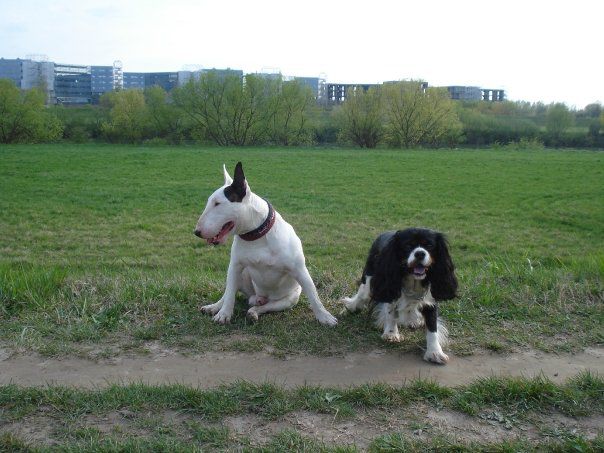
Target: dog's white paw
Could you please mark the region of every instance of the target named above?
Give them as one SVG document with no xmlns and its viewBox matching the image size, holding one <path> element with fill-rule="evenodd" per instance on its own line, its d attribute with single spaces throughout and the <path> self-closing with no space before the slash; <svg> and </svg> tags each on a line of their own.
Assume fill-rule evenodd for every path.
<svg viewBox="0 0 604 453">
<path fill-rule="evenodd" d="M 202 306 L 199 308 L 202 313 L 206 314 L 215 315 L 220 309 L 222 305 L 222 303 L 218 302 L 213 304 Z"/>
<path fill-rule="evenodd" d="M 429 351 L 426 351 L 423 358 L 427 361 L 430 362 L 440 364 L 445 364 L 448 362 L 449 358 L 443 351 L 431 350 L 427 350 Z"/>
<path fill-rule="evenodd" d="M 357 311 L 358 308 L 356 303 L 354 299 L 349 297 L 345 297 L 340 300 L 341 303 L 343 303 L 347 311 L 352 313 Z"/>
<path fill-rule="evenodd" d="M 259 318 L 259 315 L 254 307 L 251 307 L 247 312 L 246 317 L 252 322 L 257 322 Z"/>
<path fill-rule="evenodd" d="M 214 321 L 220 324 L 229 324 L 232 313 L 228 313 L 225 311 L 221 309 L 222 310 L 218 311 L 213 318 Z"/>
<path fill-rule="evenodd" d="M 408 313 L 405 317 L 405 321 L 404 326 L 412 330 L 418 329 L 424 325 L 424 319 L 422 315 L 418 312 L 416 311 L 412 311 L 414 312 Z"/>
<path fill-rule="evenodd" d="M 386 332 L 381 335 L 382 339 L 388 342 L 393 343 L 397 343 L 401 342 L 403 338 L 402 337 L 399 333 L 390 332 Z"/>
<path fill-rule="evenodd" d="M 323 312 L 315 313 L 316 318 L 321 324 L 329 326 L 333 326 L 337 325 L 337 319 L 327 311 L 321 311 Z"/>
</svg>

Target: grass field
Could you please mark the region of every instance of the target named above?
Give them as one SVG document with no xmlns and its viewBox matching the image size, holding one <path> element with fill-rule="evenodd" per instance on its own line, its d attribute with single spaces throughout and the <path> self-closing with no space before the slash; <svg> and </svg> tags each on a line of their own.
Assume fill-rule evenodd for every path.
<svg viewBox="0 0 604 453">
<path fill-rule="evenodd" d="M 355 452 L 361 450 L 376 452 L 409 451 L 495 452 L 540 451 L 602 451 L 604 438 L 596 426 L 604 411 L 604 380 L 585 372 L 559 386 L 544 378 L 480 379 L 469 385 L 457 388 L 444 387 L 429 381 L 419 380 L 398 387 L 376 384 L 340 389 L 308 386 L 287 390 L 275 385 L 242 382 L 209 390 L 194 389 L 180 385 L 151 386 L 140 384 L 114 385 L 105 389 L 84 390 L 61 387 L 24 388 L 14 385 L 0 386 L 0 403 L 4 420 L 0 436 L 0 451 L 115 451 L 247 451 L 251 452 L 322 451 Z M 23 437 L 31 437 L 32 432 L 37 442 L 26 442 Z"/>
<path fill-rule="evenodd" d="M 230 169 L 241 159 L 252 190 L 270 200 L 283 217 L 295 227 L 304 244 L 309 269 L 328 308 L 337 315 L 341 310 L 338 299 L 354 292 L 370 242 L 380 231 L 423 225 L 448 234 L 461 285 L 460 298 L 440 305 L 452 336 L 451 350 L 468 355 L 479 349 L 499 351 L 528 347 L 544 350 L 571 351 L 604 342 L 604 284 L 604 153 L 583 151 L 385 150 L 165 148 L 97 145 L 0 146 L 0 296 L 2 302 L 0 336 L 7 345 L 54 355 L 81 352 L 90 344 L 97 350 L 136 349 L 151 339 L 184 350 L 216 349 L 249 350 L 269 349 L 277 353 L 331 354 L 379 347 L 416 351 L 424 344 L 422 332 L 412 333 L 403 345 L 384 345 L 366 316 L 344 316 L 335 330 L 316 324 L 304 300 L 291 312 L 264 316 L 256 325 L 245 321 L 244 303 L 239 303 L 231 326 L 217 326 L 196 307 L 216 301 L 222 294 L 230 247 L 212 248 L 191 234 L 208 195 L 222 183 L 221 166 L 224 161 Z"/>
</svg>

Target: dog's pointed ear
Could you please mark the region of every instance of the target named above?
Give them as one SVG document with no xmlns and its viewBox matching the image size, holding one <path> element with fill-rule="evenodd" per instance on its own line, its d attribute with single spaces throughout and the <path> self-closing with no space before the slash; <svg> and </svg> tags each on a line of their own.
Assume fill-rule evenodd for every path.
<svg viewBox="0 0 604 453">
<path fill-rule="evenodd" d="M 238 162 L 235 168 L 234 179 L 231 184 L 224 189 L 225 196 L 232 202 L 241 202 L 244 198 L 247 192 L 248 187 L 243 170 L 241 162 Z"/>
<path fill-rule="evenodd" d="M 225 185 L 231 185 L 233 181 L 226 168 L 225 164 L 223 164 L 224 186 Z"/>
<path fill-rule="evenodd" d="M 243 170 L 242 163 L 238 162 L 235 167 L 234 174 L 234 184 L 242 185 L 245 181 L 245 176 Z"/>
<path fill-rule="evenodd" d="M 244 198 L 247 192 L 248 188 L 247 181 L 246 181 L 241 162 L 238 162 L 235 168 L 234 178 L 228 186 L 224 189 L 224 193 L 228 200 L 232 202 L 241 202 Z M 225 168 L 225 182 L 228 174 Z"/>
</svg>

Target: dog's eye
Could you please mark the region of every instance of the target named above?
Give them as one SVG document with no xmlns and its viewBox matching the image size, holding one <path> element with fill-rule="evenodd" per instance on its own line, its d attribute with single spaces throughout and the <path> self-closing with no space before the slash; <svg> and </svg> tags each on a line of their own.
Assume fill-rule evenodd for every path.
<svg viewBox="0 0 604 453">
<path fill-rule="evenodd" d="M 214 204 L 214 206 L 219 206 L 220 204 L 220 202 L 216 201 Z"/>
</svg>

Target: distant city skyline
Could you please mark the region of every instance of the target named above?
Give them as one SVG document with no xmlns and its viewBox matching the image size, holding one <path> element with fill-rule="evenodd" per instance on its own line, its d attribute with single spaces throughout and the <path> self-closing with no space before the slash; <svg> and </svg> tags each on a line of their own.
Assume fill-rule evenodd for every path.
<svg viewBox="0 0 604 453">
<path fill-rule="evenodd" d="M 580 109 L 590 102 L 604 102 L 604 64 L 601 60 L 601 33 L 604 2 L 593 0 L 562 1 L 542 3 L 513 0 L 484 2 L 467 0 L 453 2 L 434 0 L 412 3 L 378 0 L 370 2 L 308 0 L 304 2 L 265 1 L 261 2 L 177 0 L 168 3 L 153 0 L 53 1 L 24 0 L 18 3 L 0 2 L 0 57 L 23 58 L 31 54 L 43 54 L 56 63 L 109 65 L 120 59 L 126 72 L 177 71 L 193 64 L 208 68 L 234 68 L 249 72 L 259 72 L 266 68 L 278 69 L 285 75 L 318 76 L 323 72 L 329 82 L 354 83 L 380 83 L 387 80 L 424 79 L 434 86 L 458 85 L 505 89 L 509 100 L 563 102 Z"/>
</svg>

